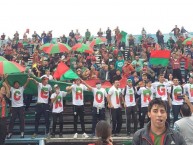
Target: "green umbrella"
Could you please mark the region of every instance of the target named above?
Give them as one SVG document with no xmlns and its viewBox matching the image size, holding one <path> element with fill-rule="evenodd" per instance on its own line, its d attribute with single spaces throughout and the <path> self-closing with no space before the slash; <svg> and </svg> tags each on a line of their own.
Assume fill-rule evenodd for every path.
<svg viewBox="0 0 193 145">
<path fill-rule="evenodd" d="M 24 67 L 19 64 L 15 62 L 7 61 L 0 61 L 0 73 L 1 75 L 6 74 L 16 73 L 23 72 L 25 71 L 25 67 Z"/>
<path fill-rule="evenodd" d="M 105 38 L 97 38 L 93 40 L 90 44 L 91 48 L 92 47 L 95 45 L 104 43 L 108 40 Z"/>
<path fill-rule="evenodd" d="M 0 57 L 0 61 L 8 61 L 8 60 L 1 56 Z"/>
</svg>

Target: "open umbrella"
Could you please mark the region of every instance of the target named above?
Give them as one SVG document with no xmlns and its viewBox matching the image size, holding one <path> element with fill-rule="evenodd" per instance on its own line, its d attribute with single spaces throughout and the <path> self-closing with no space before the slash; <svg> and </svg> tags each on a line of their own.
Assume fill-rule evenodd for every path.
<svg viewBox="0 0 193 145">
<path fill-rule="evenodd" d="M 193 38 L 188 38 L 184 40 L 182 44 L 187 45 L 192 45 L 193 43 Z"/>
<path fill-rule="evenodd" d="M 93 48 L 83 43 L 79 43 L 75 44 L 72 48 L 73 51 L 76 51 L 82 53 L 93 53 L 94 52 Z"/>
<path fill-rule="evenodd" d="M 71 49 L 71 47 L 66 44 L 60 43 L 53 44 L 51 43 L 47 43 L 43 45 L 40 47 L 40 50 L 43 50 L 45 53 L 52 54 L 65 52 L 69 52 Z"/>
<path fill-rule="evenodd" d="M 0 61 L 0 73 L 1 75 L 4 74 L 18 73 L 23 72 L 25 71 L 25 67 L 24 67 L 19 64 L 15 62 L 9 61 Z"/>
<path fill-rule="evenodd" d="M 8 61 L 8 60 L 1 56 L 0 57 L 0 61 Z"/>
<path fill-rule="evenodd" d="M 95 45 L 104 43 L 108 40 L 105 38 L 97 38 L 93 40 L 90 44 L 91 48 L 92 47 Z"/>
</svg>

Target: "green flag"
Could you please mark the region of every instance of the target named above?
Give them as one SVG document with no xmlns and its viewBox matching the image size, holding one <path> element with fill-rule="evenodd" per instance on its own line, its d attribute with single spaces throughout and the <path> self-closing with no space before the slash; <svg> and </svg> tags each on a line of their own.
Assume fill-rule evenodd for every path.
<svg viewBox="0 0 193 145">
<path fill-rule="evenodd" d="M 127 33 L 125 31 L 121 31 L 121 37 L 122 35 L 121 42 L 125 42 L 126 44 L 126 39 Z"/>
</svg>

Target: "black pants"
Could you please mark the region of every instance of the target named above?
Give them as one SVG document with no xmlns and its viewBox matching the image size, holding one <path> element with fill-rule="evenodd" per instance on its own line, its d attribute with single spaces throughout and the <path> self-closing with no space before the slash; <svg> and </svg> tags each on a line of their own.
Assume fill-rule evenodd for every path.
<svg viewBox="0 0 193 145">
<path fill-rule="evenodd" d="M 77 132 L 77 127 L 78 119 L 78 115 L 80 117 L 80 121 L 83 134 L 85 131 L 84 116 L 84 106 L 78 106 L 74 105 L 73 108 L 74 106 L 73 110 L 74 108 L 74 130 L 76 134 Z"/>
<path fill-rule="evenodd" d="M 95 133 L 95 129 L 97 122 L 101 120 L 105 120 L 105 108 L 99 109 L 98 112 L 96 107 L 93 107 L 92 114 L 93 117 L 92 122 L 92 133 Z"/>
<path fill-rule="evenodd" d="M 5 140 L 7 132 L 6 120 L 8 119 L 4 118 L 0 118 L 0 145 L 4 145 Z"/>
<path fill-rule="evenodd" d="M 63 127 L 63 113 L 62 112 L 60 113 L 52 113 L 53 120 L 53 124 L 52 133 L 55 134 L 56 126 L 58 117 L 59 119 L 59 125 L 60 133 L 62 133 Z"/>
<path fill-rule="evenodd" d="M 170 126 L 170 106 L 168 102 L 169 101 L 164 101 L 167 107 L 167 120 L 166 120 L 169 124 Z"/>
<path fill-rule="evenodd" d="M 141 107 L 141 112 L 140 116 L 141 114 L 140 119 L 140 129 L 144 127 L 145 118 L 148 112 L 148 107 Z"/>
<path fill-rule="evenodd" d="M 115 108 L 117 109 L 112 108 L 111 110 L 112 120 L 112 132 L 113 134 L 120 133 L 122 125 L 122 112 L 121 108 Z"/>
<path fill-rule="evenodd" d="M 178 78 L 178 79 L 180 82 L 181 85 L 183 83 L 182 79 L 181 70 L 179 69 L 173 69 L 173 78 Z"/>
<path fill-rule="evenodd" d="M 181 106 L 182 105 L 172 105 L 172 109 L 174 118 L 173 119 L 173 123 L 176 123 L 174 122 L 178 120 L 178 116 L 180 112 Z"/>
<path fill-rule="evenodd" d="M 24 107 L 12 107 L 11 110 L 11 116 L 9 126 L 9 133 L 12 133 L 13 131 L 14 124 L 17 117 L 18 116 L 20 123 L 20 132 L 24 132 L 24 128 L 25 122 L 24 120 L 25 116 L 24 111 Z"/>
<path fill-rule="evenodd" d="M 47 133 L 49 133 L 49 104 L 48 104 L 40 103 L 42 104 L 38 104 L 36 105 L 35 120 L 35 133 L 38 134 L 38 128 L 40 119 L 42 114 L 43 114 L 45 118 L 46 132 Z"/>
<path fill-rule="evenodd" d="M 134 123 L 134 132 L 138 131 L 137 130 L 138 123 L 137 118 L 137 106 L 130 106 L 132 107 L 127 107 L 126 110 L 127 123 L 126 121 L 127 125 L 127 131 L 128 133 L 131 132 L 131 115 Z"/>
<path fill-rule="evenodd" d="M 33 95 L 29 94 L 25 94 L 24 97 L 24 101 L 26 108 L 25 106 L 25 110 L 29 110 L 27 109 L 29 108 L 32 101 L 32 99 Z"/>
</svg>

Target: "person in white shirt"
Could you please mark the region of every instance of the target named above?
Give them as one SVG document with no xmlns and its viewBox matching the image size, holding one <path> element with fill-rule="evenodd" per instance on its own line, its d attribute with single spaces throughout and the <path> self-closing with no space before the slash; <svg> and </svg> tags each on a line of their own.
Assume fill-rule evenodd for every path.
<svg viewBox="0 0 193 145">
<path fill-rule="evenodd" d="M 50 74 L 50 70 L 47 69 L 45 72 L 45 74 L 39 78 L 47 77 L 49 80 L 53 80 L 53 76 L 51 75 Z"/>
<path fill-rule="evenodd" d="M 70 86 L 66 87 L 66 91 L 72 91 L 72 101 L 74 112 L 74 129 L 75 133 L 73 137 L 73 138 L 77 138 L 78 137 L 77 128 L 78 116 L 80 117 L 80 121 L 83 134 L 82 136 L 83 138 L 87 138 L 89 137 L 85 132 L 84 115 L 84 96 L 83 91 L 86 91 L 87 89 L 87 87 L 83 84 L 81 84 L 81 80 L 76 78 L 75 83 Z"/>
<path fill-rule="evenodd" d="M 26 82 L 23 86 L 20 86 L 20 83 L 17 81 L 16 80 L 13 84 L 13 87 L 10 86 L 6 78 L 6 83 L 10 89 L 11 95 L 11 116 L 9 126 L 9 132 L 7 138 L 8 139 L 10 139 L 12 135 L 15 121 L 17 117 L 18 116 L 20 123 L 20 128 L 21 136 L 19 137 L 24 138 L 24 134 L 25 118 L 24 110 L 23 95 L 24 90 L 29 82 L 30 79 L 31 81 L 31 78 L 28 78 Z"/>
<path fill-rule="evenodd" d="M 192 145 L 193 143 L 193 114 L 192 116 L 193 112 L 193 106 L 188 98 L 189 97 L 185 95 L 184 98 L 184 102 L 186 102 L 182 105 L 180 110 L 183 117 L 184 118 L 182 118 L 174 123 L 174 130 L 175 130 L 181 133 L 184 138 L 187 145 Z"/>
<path fill-rule="evenodd" d="M 52 89 L 51 85 L 48 84 L 48 80 L 50 80 L 46 77 L 44 77 L 40 80 L 42 81 L 41 83 L 37 82 L 35 79 L 33 79 L 36 84 L 38 87 L 38 95 L 36 108 L 35 115 L 35 132 L 32 137 L 32 139 L 36 138 L 38 134 L 38 130 L 39 122 L 42 114 L 43 116 L 44 114 L 45 119 L 46 131 L 46 137 L 49 138 L 50 138 L 49 127 L 49 99 Z"/>
<path fill-rule="evenodd" d="M 158 78 L 159 82 L 156 82 L 152 83 L 152 85 L 155 91 L 155 96 L 156 98 L 160 98 L 166 103 L 167 107 L 167 121 L 170 125 L 170 110 L 171 102 L 170 97 L 167 91 L 168 89 L 171 85 L 171 83 L 168 83 L 166 82 L 163 74 L 160 74 Z"/>
<path fill-rule="evenodd" d="M 137 130 L 138 123 L 137 116 L 137 109 L 135 97 L 136 95 L 136 90 L 134 86 L 133 88 L 132 81 L 133 80 L 129 79 L 127 81 L 127 85 L 122 91 L 122 99 L 124 103 L 124 107 L 126 108 L 126 114 L 127 120 L 126 118 L 127 131 L 127 135 L 130 135 L 131 131 L 131 116 L 132 116 L 134 123 L 134 132 L 133 132 L 134 134 Z"/>
<path fill-rule="evenodd" d="M 105 120 L 105 98 L 107 97 L 107 93 L 105 89 L 103 88 L 101 88 L 101 82 L 96 82 L 96 88 L 94 88 L 88 85 L 83 81 L 83 82 L 87 87 L 87 88 L 93 92 L 93 97 L 94 97 L 93 101 L 93 105 L 92 116 L 93 116 L 92 123 L 92 136 L 95 136 L 95 131 L 96 125 L 98 121 Z"/>
<path fill-rule="evenodd" d="M 56 85 L 55 83 L 54 87 L 54 91 L 56 92 L 52 93 L 51 97 L 51 101 L 53 105 L 52 106 L 52 115 L 53 121 L 52 134 L 52 138 L 56 137 L 55 136 L 55 133 L 57 120 L 59 117 L 59 137 L 61 138 L 63 137 L 62 133 L 63 127 L 63 106 L 64 108 L 63 103 L 63 98 L 66 97 L 67 93 L 68 92 L 62 91 L 60 91 L 60 88 L 57 83 Z"/>
<path fill-rule="evenodd" d="M 184 90 L 184 93 L 188 95 L 188 97 L 191 103 L 193 104 L 193 76 L 190 76 L 189 79 L 189 83 L 188 83 L 183 86 Z"/>
<path fill-rule="evenodd" d="M 147 81 L 149 82 L 146 82 L 145 86 L 140 87 L 140 88 L 137 92 L 138 95 L 141 95 L 141 112 L 140 116 L 141 114 L 140 121 L 140 128 L 143 128 L 144 126 L 144 124 L 145 118 L 148 112 L 148 108 L 149 102 L 153 99 L 153 95 L 154 91 L 153 87 L 151 86 L 152 82 L 151 81 Z M 148 119 L 149 121 L 149 118 Z"/>
<path fill-rule="evenodd" d="M 115 136 L 120 133 L 122 125 L 122 112 L 121 101 L 122 103 L 121 96 L 121 89 L 119 88 L 120 84 L 119 80 L 115 80 L 114 83 L 114 85 L 109 89 L 107 97 L 108 105 L 108 106 L 110 109 L 112 117 L 112 132 L 114 135 Z"/>
<path fill-rule="evenodd" d="M 183 93 L 183 88 L 180 84 L 179 86 L 179 82 L 177 78 L 174 78 L 173 81 L 174 85 L 169 88 L 168 89 L 168 93 L 170 94 L 172 101 L 172 110 L 174 118 L 173 119 L 173 123 L 178 120 L 178 114 L 179 116 L 181 106 L 183 103 L 184 102 L 182 97 Z"/>
</svg>

